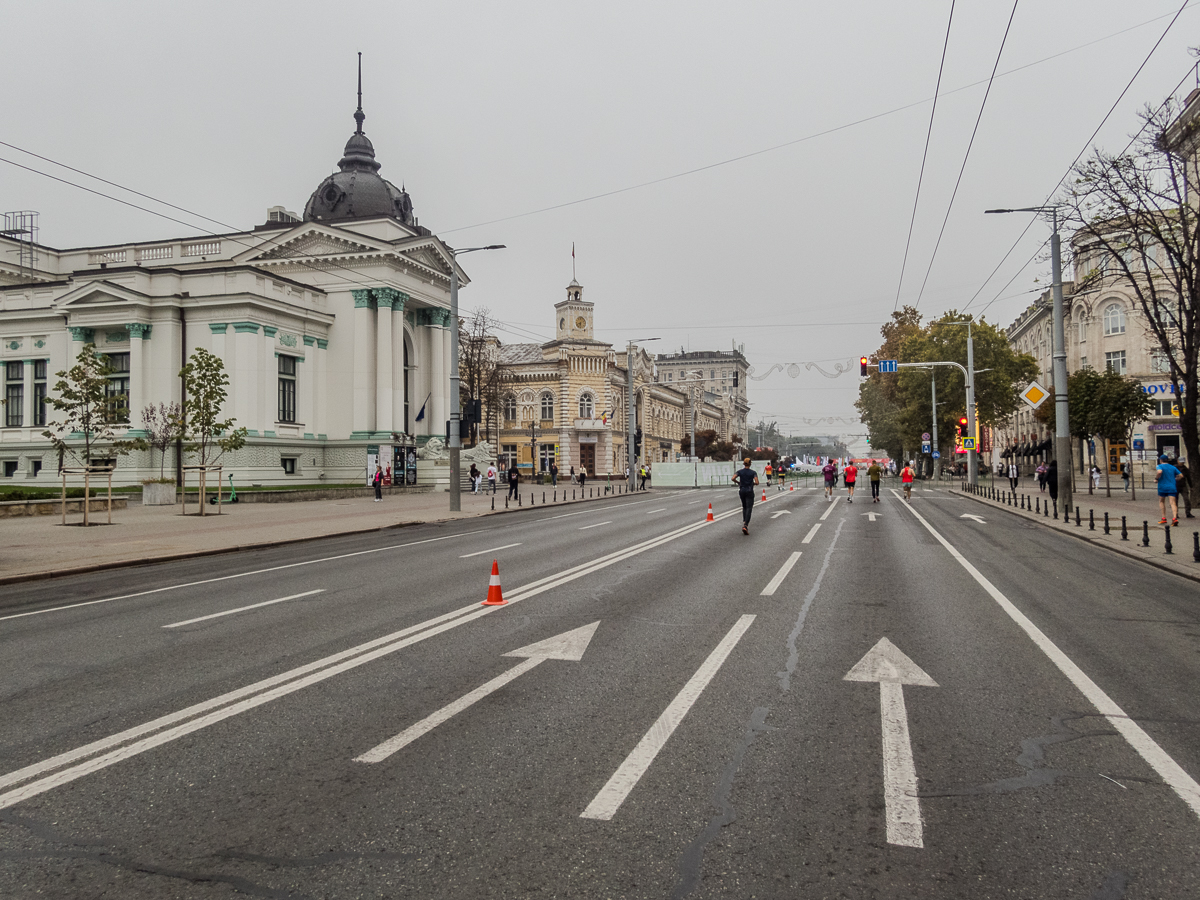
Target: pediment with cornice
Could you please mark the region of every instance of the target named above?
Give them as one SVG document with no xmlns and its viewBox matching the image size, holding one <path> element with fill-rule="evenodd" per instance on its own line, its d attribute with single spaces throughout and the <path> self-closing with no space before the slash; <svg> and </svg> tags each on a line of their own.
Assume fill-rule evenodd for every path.
<svg viewBox="0 0 1200 900">
<path fill-rule="evenodd" d="M 384 251 L 383 247 L 333 235 L 321 230 L 314 230 L 299 234 L 285 241 L 272 243 L 271 248 L 259 253 L 249 253 L 247 261 L 266 262 L 291 261 L 324 257 L 345 256 L 358 256 L 364 254 L 376 254 Z"/>
<path fill-rule="evenodd" d="M 121 305 L 144 305 L 150 303 L 150 298 L 146 295 L 106 281 L 99 281 L 82 284 L 56 299 L 55 305 L 60 308 L 68 307 L 75 309 L 90 307 Z"/>
</svg>

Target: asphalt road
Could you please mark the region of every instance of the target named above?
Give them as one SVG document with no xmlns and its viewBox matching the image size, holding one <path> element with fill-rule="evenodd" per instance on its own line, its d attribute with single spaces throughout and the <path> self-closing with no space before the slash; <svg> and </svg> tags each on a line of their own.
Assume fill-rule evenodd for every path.
<svg viewBox="0 0 1200 900">
<path fill-rule="evenodd" d="M 769 492 L 744 538 L 736 492 L 661 492 L 400 530 L 4 588 L 0 607 L 0 897 L 545 898 L 1186 898 L 1200 895 L 1200 738 L 1197 585 L 944 491 L 918 491 L 907 505 L 886 484 L 883 502 L 826 503 L 819 491 Z M 509 604 L 483 608 L 493 558 Z"/>
</svg>

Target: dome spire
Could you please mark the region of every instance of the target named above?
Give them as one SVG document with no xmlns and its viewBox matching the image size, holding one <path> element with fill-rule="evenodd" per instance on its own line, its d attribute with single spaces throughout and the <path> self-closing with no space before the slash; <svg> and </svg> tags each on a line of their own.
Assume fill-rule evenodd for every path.
<svg viewBox="0 0 1200 900">
<path fill-rule="evenodd" d="M 358 104 L 357 109 L 354 115 L 357 125 L 356 134 L 363 134 L 362 126 L 365 116 L 362 107 L 361 52 L 358 52 Z"/>
</svg>

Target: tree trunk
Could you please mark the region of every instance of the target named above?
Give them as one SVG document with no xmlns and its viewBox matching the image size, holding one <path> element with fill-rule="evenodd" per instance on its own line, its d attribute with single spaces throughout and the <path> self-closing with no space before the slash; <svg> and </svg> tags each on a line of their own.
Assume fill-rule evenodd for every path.
<svg viewBox="0 0 1200 900">
<path fill-rule="evenodd" d="M 1106 437 L 1105 442 L 1105 452 L 1106 466 L 1104 467 L 1105 477 L 1106 497 L 1111 499 L 1111 474 L 1109 462 L 1111 457 L 1110 446 L 1108 439 Z"/>
</svg>

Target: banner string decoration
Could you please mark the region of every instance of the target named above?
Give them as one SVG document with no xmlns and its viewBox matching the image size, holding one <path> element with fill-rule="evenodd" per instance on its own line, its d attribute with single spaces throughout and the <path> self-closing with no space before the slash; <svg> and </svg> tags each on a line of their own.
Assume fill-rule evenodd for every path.
<svg viewBox="0 0 1200 900">
<path fill-rule="evenodd" d="M 801 364 L 805 370 L 815 369 L 826 378 L 836 378 L 852 370 L 856 361 L 852 359 L 842 363 L 834 363 L 834 372 L 830 373 L 814 362 L 807 362 L 800 364 L 794 362 L 787 365 L 780 363 L 774 364 L 761 375 L 755 375 L 756 368 L 750 365 L 747 369 L 747 376 L 754 381 L 762 381 L 777 371 L 785 371 L 793 380 L 801 374 Z"/>
</svg>

